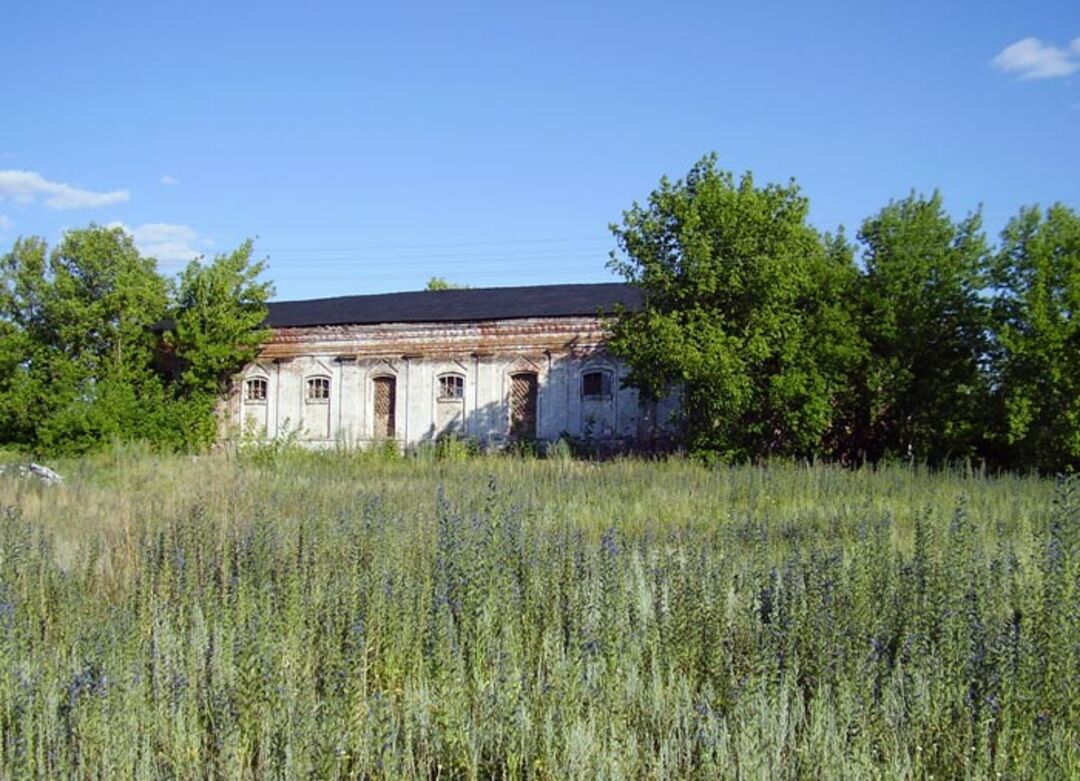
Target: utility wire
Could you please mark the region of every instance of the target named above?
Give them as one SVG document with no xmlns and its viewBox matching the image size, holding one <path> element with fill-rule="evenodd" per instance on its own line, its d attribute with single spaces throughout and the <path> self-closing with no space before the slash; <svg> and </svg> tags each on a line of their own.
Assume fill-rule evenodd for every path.
<svg viewBox="0 0 1080 781">
<path fill-rule="evenodd" d="M 353 265 L 358 266 L 378 264 L 392 261 L 395 266 L 416 266 L 434 264 L 443 264 L 457 267 L 475 265 L 508 265 L 529 262 L 538 262 L 543 261 L 545 266 L 559 265 L 563 263 L 571 263 L 594 261 L 598 263 L 606 263 L 608 259 L 607 253 L 597 252 L 576 252 L 572 253 L 506 255 L 502 254 L 479 256 L 391 256 L 373 257 L 343 256 L 307 258 L 281 258 L 270 255 L 267 260 L 270 266 L 285 267 L 323 265 Z"/>
<path fill-rule="evenodd" d="M 516 245 L 555 244 L 561 243 L 566 244 L 585 242 L 612 241 L 611 236 L 590 236 L 584 237 L 549 238 L 502 240 L 487 240 L 456 242 L 442 242 L 407 244 L 363 245 L 332 247 L 293 247 L 267 248 L 262 251 L 269 253 L 301 253 L 305 254 L 327 252 L 380 252 L 416 249 L 429 249 Z"/>
</svg>

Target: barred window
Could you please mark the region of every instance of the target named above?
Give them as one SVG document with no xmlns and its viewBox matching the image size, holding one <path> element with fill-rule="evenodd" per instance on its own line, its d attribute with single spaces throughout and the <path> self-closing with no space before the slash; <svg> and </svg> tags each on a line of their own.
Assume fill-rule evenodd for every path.
<svg viewBox="0 0 1080 781">
<path fill-rule="evenodd" d="M 306 400 L 309 402 L 324 402 L 329 400 L 330 396 L 330 379 L 326 377 L 315 377 L 307 380 L 307 389 Z"/>
<path fill-rule="evenodd" d="M 587 400 L 605 400 L 611 398 L 612 394 L 613 378 L 611 372 L 605 371 L 590 371 L 582 375 L 582 397 Z"/>
<path fill-rule="evenodd" d="M 458 400 L 464 398 L 464 376 L 453 374 L 439 376 L 438 396 L 439 400 Z"/>
<path fill-rule="evenodd" d="M 255 378 L 246 380 L 244 399 L 248 402 L 265 402 L 267 399 L 268 387 L 267 380 L 260 378 Z"/>
</svg>

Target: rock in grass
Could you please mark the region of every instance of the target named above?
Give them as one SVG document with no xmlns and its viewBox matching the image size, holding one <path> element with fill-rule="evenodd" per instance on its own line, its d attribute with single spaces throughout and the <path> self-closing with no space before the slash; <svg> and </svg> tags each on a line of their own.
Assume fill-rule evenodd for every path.
<svg viewBox="0 0 1080 781">
<path fill-rule="evenodd" d="M 22 478 L 33 478 L 46 485 L 58 485 L 63 483 L 63 477 L 54 470 L 46 466 L 35 463 L 31 463 L 27 465 L 17 464 L 0 465 L 0 475 L 7 474 Z"/>
</svg>

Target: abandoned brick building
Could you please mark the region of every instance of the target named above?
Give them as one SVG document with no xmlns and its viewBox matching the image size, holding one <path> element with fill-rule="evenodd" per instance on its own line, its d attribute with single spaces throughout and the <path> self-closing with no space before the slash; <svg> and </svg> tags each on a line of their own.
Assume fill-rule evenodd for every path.
<svg viewBox="0 0 1080 781">
<path fill-rule="evenodd" d="M 451 434 L 470 438 L 489 448 L 517 439 L 551 441 L 564 436 L 628 445 L 657 437 L 670 415 L 673 400 L 640 404 L 636 389 L 622 387 L 626 367 L 605 350 L 602 317 L 616 308 L 640 306 L 640 291 L 624 284 L 589 284 L 412 292 L 270 303 L 267 321 L 273 332 L 256 361 L 245 367 L 226 403 L 231 429 L 272 438 L 287 433 L 312 446 L 341 444 L 355 447 L 390 439 L 409 446 Z"/>
</svg>

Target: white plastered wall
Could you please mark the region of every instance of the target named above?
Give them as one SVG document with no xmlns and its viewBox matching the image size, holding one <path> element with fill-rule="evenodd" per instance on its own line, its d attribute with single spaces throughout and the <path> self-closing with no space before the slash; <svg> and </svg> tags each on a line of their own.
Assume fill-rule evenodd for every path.
<svg viewBox="0 0 1080 781">
<path fill-rule="evenodd" d="M 226 405 L 231 428 L 242 432 L 247 419 L 249 432 L 273 438 L 289 434 L 314 448 L 333 445 L 364 446 L 374 442 L 374 382 L 377 377 L 394 377 L 396 393 L 394 439 L 407 446 L 433 440 L 443 433 L 446 409 L 439 400 L 439 376 L 457 374 L 465 380 L 456 431 L 487 446 L 505 445 L 510 431 L 510 378 L 519 371 L 537 374 L 537 439 L 551 442 L 565 434 L 631 443 L 638 437 L 641 410 L 636 389 L 622 387 L 627 368 L 598 345 L 575 345 L 560 349 L 523 347 L 512 351 L 504 349 L 490 352 L 441 350 L 437 353 L 408 354 L 388 348 L 386 354 L 371 354 L 373 345 L 380 349 L 381 333 L 363 331 L 349 343 L 328 339 L 294 340 L 289 343 L 289 355 L 281 357 L 264 356 L 243 370 Z M 612 377 L 610 397 L 602 400 L 582 398 L 582 377 L 589 371 L 608 371 Z M 256 377 L 267 380 L 268 398 L 262 405 L 245 401 L 243 390 L 245 380 Z M 308 380 L 322 376 L 330 381 L 330 399 L 316 404 L 306 398 Z M 670 398 L 658 406 L 661 427 L 674 408 Z M 434 339 L 430 330 L 424 335 L 429 345 Z"/>
</svg>

